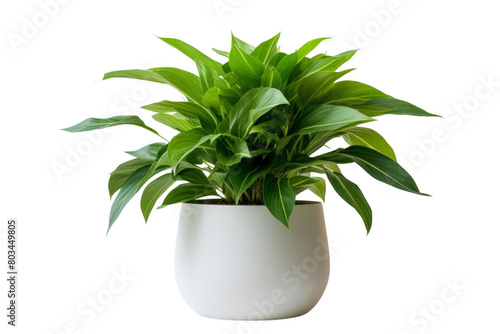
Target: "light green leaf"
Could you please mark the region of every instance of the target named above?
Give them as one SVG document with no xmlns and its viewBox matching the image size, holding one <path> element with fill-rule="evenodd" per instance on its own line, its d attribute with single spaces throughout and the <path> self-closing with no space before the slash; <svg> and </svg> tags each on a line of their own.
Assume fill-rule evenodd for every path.
<svg viewBox="0 0 500 334">
<path fill-rule="evenodd" d="M 343 199 L 357 211 L 362 218 L 364 222 L 368 234 L 369 233 L 372 225 L 372 212 L 370 207 L 359 187 L 354 183 L 345 178 L 342 174 L 325 169 L 325 172 L 329 180 L 333 187 L 342 199 Z"/>
<path fill-rule="evenodd" d="M 283 224 L 289 230 L 289 219 L 292 213 L 295 203 L 296 192 L 290 183 L 290 179 L 278 179 L 271 174 L 267 174 L 264 179 L 263 186 L 263 198 L 266 206 L 273 216 Z"/>
<path fill-rule="evenodd" d="M 218 62 L 212 59 L 190 45 L 180 40 L 172 38 L 160 38 L 160 39 L 178 50 L 194 61 L 197 61 L 202 63 L 206 66 L 210 68 L 220 75 L 223 75 L 224 73 L 222 69 L 222 65 Z"/>
<path fill-rule="evenodd" d="M 264 64 L 258 59 L 255 57 L 242 51 L 234 39 L 235 38 L 233 35 L 233 41 L 231 50 L 229 58 L 229 64 L 233 72 L 245 82 L 251 86 L 256 87 L 260 86 L 261 81 L 261 77 L 264 72 L 265 68 Z"/>
<path fill-rule="evenodd" d="M 387 156 L 396 162 L 396 157 L 393 149 L 381 135 L 372 129 L 359 127 L 352 127 L 354 128 L 345 129 L 343 137 L 349 145 L 359 145 L 368 147 L 373 149 Z"/>
<path fill-rule="evenodd" d="M 324 179 L 320 177 L 312 177 L 299 175 L 294 177 L 290 179 L 291 186 L 295 188 L 297 192 L 301 192 L 303 190 L 308 189 L 312 191 L 316 195 L 321 198 L 324 203 L 325 199 L 326 189 L 326 184 Z"/>
<path fill-rule="evenodd" d="M 282 85 L 281 75 L 280 74 L 277 70 L 270 67 L 266 68 L 265 72 L 262 77 L 261 86 L 262 87 L 269 87 L 273 88 L 280 89 Z"/>
<path fill-rule="evenodd" d="M 262 62 L 262 63 L 267 64 L 271 59 L 278 51 L 277 44 L 280 37 L 280 33 L 277 34 L 277 35 L 266 41 L 257 46 L 251 54 L 253 56 Z"/>
</svg>

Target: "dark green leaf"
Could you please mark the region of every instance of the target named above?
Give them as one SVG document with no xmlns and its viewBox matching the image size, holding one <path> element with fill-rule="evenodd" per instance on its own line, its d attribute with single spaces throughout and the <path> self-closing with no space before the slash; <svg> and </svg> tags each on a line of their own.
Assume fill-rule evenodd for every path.
<svg viewBox="0 0 500 334">
<path fill-rule="evenodd" d="M 294 123 L 290 134 L 301 135 L 322 131 L 336 131 L 348 127 L 367 122 L 373 121 L 373 119 L 366 116 L 354 109 L 342 106 L 324 105 L 313 107 L 305 111 L 299 119 Z"/>
<path fill-rule="evenodd" d="M 143 214 L 145 221 L 147 222 L 150 214 L 154 206 L 158 200 L 160 196 L 168 190 L 175 182 L 170 172 L 152 181 L 144 190 L 141 199 L 141 210 Z"/>
<path fill-rule="evenodd" d="M 252 127 L 259 118 L 273 108 L 279 105 L 288 104 L 287 100 L 279 90 L 272 88 L 254 88 L 245 94 L 232 109 L 229 115 L 229 126 L 232 134 L 244 139 L 247 135 Z"/>
<path fill-rule="evenodd" d="M 239 163 L 234 165 L 229 168 L 229 174 L 230 180 L 236 195 L 236 204 L 243 193 L 260 177 L 266 174 L 273 166 L 275 162 L 274 157 L 268 157 L 264 158 L 261 156 L 248 159 L 242 159 Z"/>
<path fill-rule="evenodd" d="M 290 183 L 290 179 L 278 179 L 271 174 L 267 174 L 264 179 L 263 188 L 263 197 L 265 205 L 274 217 L 282 223 L 289 230 L 289 219 L 292 213 L 295 203 L 296 192 Z"/>
<path fill-rule="evenodd" d="M 89 118 L 71 127 L 63 129 L 64 131 L 73 132 L 82 132 L 111 127 L 121 125 L 133 125 L 141 127 L 148 130 L 157 135 L 159 135 L 155 130 L 145 125 L 145 123 L 137 116 L 116 116 L 104 119 L 94 118 Z"/>
<path fill-rule="evenodd" d="M 148 165 L 139 169 L 132 174 L 123 185 L 120 190 L 117 196 L 112 205 L 109 219 L 108 234 L 110 229 L 126 205 L 139 190 L 144 183 L 143 178 L 147 175 L 150 168 Z"/>
<path fill-rule="evenodd" d="M 155 120 L 175 130 L 180 131 L 186 131 L 192 129 L 194 126 L 184 119 L 177 117 L 174 115 L 164 113 L 160 113 L 152 116 L 154 120 Z"/>
<path fill-rule="evenodd" d="M 343 199 L 357 211 L 362 218 L 366 227 L 367 233 L 369 233 L 372 225 L 372 212 L 370 207 L 359 187 L 354 183 L 345 178 L 342 174 L 325 169 L 325 172 L 329 180 L 333 187 L 342 199 Z"/>
<path fill-rule="evenodd" d="M 199 128 L 196 128 L 180 133 L 173 137 L 169 145 L 168 156 L 170 163 L 175 174 L 177 170 L 179 163 L 187 157 L 189 153 L 207 142 L 211 137 L 208 133 L 203 130 Z"/>
<path fill-rule="evenodd" d="M 177 203 L 182 203 L 194 200 L 200 198 L 217 194 L 212 186 L 195 184 L 186 183 L 178 186 L 169 192 L 165 199 L 163 203 L 159 208 L 162 208 L 169 205 Z"/>
<path fill-rule="evenodd" d="M 422 195 L 428 195 L 421 193 L 412 177 L 395 161 L 381 153 L 367 147 L 354 145 L 345 149 L 341 149 L 316 157 L 317 159 L 331 161 L 339 163 L 344 163 L 355 162 L 374 178 L 380 181 L 402 190 Z"/>
</svg>

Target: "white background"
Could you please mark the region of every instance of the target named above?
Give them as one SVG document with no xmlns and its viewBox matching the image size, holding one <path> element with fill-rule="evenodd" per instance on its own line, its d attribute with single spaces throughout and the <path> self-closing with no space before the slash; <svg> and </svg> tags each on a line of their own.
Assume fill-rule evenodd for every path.
<svg viewBox="0 0 500 334">
<path fill-rule="evenodd" d="M 398 0 L 286 1 L 252 0 L 188 1 L 70 0 L 47 9 L 52 15 L 48 17 L 37 0 L 3 1 L 0 7 L 1 37 L 1 184 L 0 207 L 2 260 L 5 264 L 5 223 L 8 217 L 19 218 L 20 288 L 18 328 L 9 328 L 2 310 L 2 333 L 305 333 L 499 333 L 500 295 L 500 242 L 497 140 L 500 87 L 499 11 L 492 0 L 460 1 Z M 107 191 L 107 174 L 128 157 L 123 151 L 136 149 L 157 139 L 152 135 L 135 127 L 116 128 L 91 140 L 84 134 L 71 134 L 58 130 L 90 117 L 109 117 L 121 114 L 136 114 L 152 125 L 151 113 L 138 106 L 180 96 L 171 88 L 128 80 L 100 81 L 104 72 L 122 69 L 173 66 L 195 71 L 191 61 L 153 36 L 177 37 L 218 58 L 209 48 L 229 49 L 231 31 L 253 45 L 282 31 L 282 51 L 291 52 L 308 40 L 325 36 L 334 36 L 317 50 L 337 53 L 349 47 L 362 48 L 349 64 L 357 69 L 348 78 L 368 83 L 395 97 L 409 101 L 433 113 L 447 115 L 444 119 L 387 116 L 372 125 L 392 144 L 400 161 L 410 170 L 422 191 L 434 195 L 431 199 L 404 193 L 373 180 L 354 165 L 344 169 L 346 175 L 360 185 L 374 210 L 373 230 L 367 237 L 358 214 L 329 189 L 325 210 L 330 243 L 337 246 L 333 251 L 330 283 L 321 301 L 309 314 L 295 319 L 254 324 L 201 318 L 191 311 L 179 295 L 173 275 L 173 259 L 179 205 L 153 212 L 149 223 L 144 225 L 137 198 L 128 205 L 107 238 L 105 234 L 110 203 Z M 124 271 L 132 278 L 116 293 L 108 292 L 115 273 Z M 109 297 L 101 312 L 90 313 L 86 302 L 97 297 Z M 2 278 L 0 305 L 6 305 L 6 282 Z M 446 290 L 451 283 L 461 285 L 456 293 Z M 33 21 L 37 30 L 26 28 Z"/>
</svg>

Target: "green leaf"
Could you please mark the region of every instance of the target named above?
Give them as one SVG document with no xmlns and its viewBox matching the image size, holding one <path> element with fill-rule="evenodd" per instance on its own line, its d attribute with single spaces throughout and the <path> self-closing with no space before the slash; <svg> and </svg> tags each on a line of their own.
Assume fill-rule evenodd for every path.
<svg viewBox="0 0 500 334">
<path fill-rule="evenodd" d="M 119 190 L 130 176 L 136 171 L 141 168 L 145 166 L 151 166 L 152 160 L 137 159 L 133 159 L 128 161 L 121 164 L 111 173 L 108 184 L 108 188 L 110 197 L 112 197 L 115 192 Z"/>
<path fill-rule="evenodd" d="M 160 135 L 155 130 L 145 125 L 145 123 L 137 116 L 114 116 L 114 117 L 102 119 L 96 118 L 89 118 L 73 126 L 63 129 L 64 131 L 73 132 L 82 132 L 106 128 L 121 125 L 133 125 L 141 127 L 157 135 Z"/>
<path fill-rule="evenodd" d="M 218 62 L 214 60 L 190 45 L 180 40 L 172 38 L 160 38 L 160 39 L 181 52 L 194 61 L 197 61 L 202 63 L 206 66 L 210 68 L 220 75 L 223 75 L 224 73 L 222 69 L 222 65 Z"/>
<path fill-rule="evenodd" d="M 374 178 L 380 181 L 399 189 L 407 191 L 416 194 L 428 196 L 427 194 L 420 193 L 420 192 L 413 178 L 395 161 L 381 153 L 367 147 L 355 145 L 345 149 L 341 149 L 316 157 L 317 159 L 331 161 L 339 163 L 344 163 L 355 162 L 369 174 Z"/>
<path fill-rule="evenodd" d="M 391 98 L 390 96 L 368 85 L 354 81 L 341 81 L 332 85 L 329 94 L 327 94 L 322 102 L 325 104 L 342 105 L 347 106 L 360 105 L 372 100 L 382 98 Z"/>
<path fill-rule="evenodd" d="M 202 93 L 206 93 L 206 91 L 210 88 L 214 86 L 215 78 L 216 80 L 219 76 L 219 75 L 216 71 L 209 67 L 204 63 L 199 61 L 200 60 L 195 60 L 196 65 L 198 69 L 199 75 L 202 91 Z"/>
<path fill-rule="evenodd" d="M 332 91 L 334 83 L 340 78 L 353 70 L 352 68 L 341 72 L 329 71 L 322 71 L 314 74 L 301 81 L 298 85 L 292 85 L 293 89 L 288 90 L 291 91 L 291 95 L 297 95 L 301 102 L 302 107 L 315 106 L 321 104 L 326 95 Z"/>
<path fill-rule="evenodd" d="M 227 166 L 231 166 L 235 164 L 240 162 L 242 158 L 250 158 L 251 156 L 246 142 L 238 138 L 233 138 L 223 137 L 218 140 L 216 144 L 217 158 L 220 163 Z"/>
<path fill-rule="evenodd" d="M 282 223 L 289 230 L 289 219 L 292 213 L 295 203 L 296 192 L 290 183 L 290 179 L 278 179 L 271 174 L 267 174 L 264 179 L 263 188 L 263 197 L 265 205 L 274 217 Z"/>
<path fill-rule="evenodd" d="M 177 174 L 175 175 L 175 179 L 183 180 L 193 184 L 207 185 L 211 184 L 207 177 L 199 168 L 191 166 L 187 166 L 179 170 Z"/>
<path fill-rule="evenodd" d="M 169 192 L 165 199 L 163 203 L 159 208 L 162 208 L 169 205 L 177 203 L 182 203 L 194 200 L 200 198 L 217 194 L 213 187 L 208 185 L 203 185 L 187 183 L 178 186 Z"/>
<path fill-rule="evenodd" d="M 326 187 L 325 180 L 320 177 L 312 177 L 299 175 L 294 177 L 290 179 L 290 183 L 292 187 L 294 187 L 297 193 L 303 190 L 308 189 L 312 191 L 316 195 L 321 198 L 323 202 L 325 201 Z"/>
<path fill-rule="evenodd" d="M 145 146 L 137 150 L 133 151 L 126 151 L 125 153 L 129 154 L 137 158 L 152 161 L 154 161 L 158 153 L 163 147 L 168 145 L 169 144 L 161 143 L 154 143 Z"/>
<path fill-rule="evenodd" d="M 372 225 L 372 212 L 370 207 L 359 187 L 354 183 L 345 178 L 342 174 L 325 169 L 325 172 L 330 182 L 335 190 L 339 195 L 343 199 L 357 211 L 362 218 L 366 227 L 367 233 L 369 233 Z"/>
<path fill-rule="evenodd" d="M 174 173 L 175 175 L 177 172 L 178 166 L 180 162 L 184 160 L 192 151 L 201 146 L 207 141 L 211 138 L 211 135 L 199 128 L 196 128 L 180 133 L 173 137 L 169 145 L 168 153 L 167 154 Z"/>
<path fill-rule="evenodd" d="M 348 107 L 328 105 L 323 105 L 319 106 L 313 107 L 305 111 L 294 123 L 290 134 L 301 135 L 322 131 L 336 131 L 348 127 L 367 122 L 373 121 L 373 119 L 366 116 L 354 109 Z"/>
<path fill-rule="evenodd" d="M 298 62 L 298 57 L 296 53 L 292 53 L 282 58 L 277 67 L 276 68 L 278 72 L 279 72 L 283 83 L 287 82 L 288 79 L 293 70 L 297 64 Z"/>
<path fill-rule="evenodd" d="M 277 35 L 266 41 L 257 46 L 251 54 L 253 56 L 262 62 L 262 63 L 267 64 L 271 59 L 278 51 L 277 44 L 280 37 L 280 33 L 277 34 Z"/>
<path fill-rule="evenodd" d="M 175 130 L 180 131 L 180 132 L 189 130 L 193 128 L 194 126 L 184 119 L 182 119 L 173 115 L 164 113 L 159 113 L 161 114 L 156 114 L 152 116 L 154 120 L 155 120 Z"/>
<path fill-rule="evenodd" d="M 256 87 L 260 86 L 261 81 L 261 77 L 264 72 L 265 68 L 264 64 L 257 58 L 251 55 L 244 52 L 238 45 L 234 39 L 235 38 L 233 35 L 233 41 L 229 58 L 229 64 L 233 72 L 245 82 L 251 86 Z"/>
<path fill-rule="evenodd" d="M 246 93 L 234 106 L 229 115 L 229 127 L 232 134 L 244 139 L 248 134 L 251 128 L 259 118 L 273 108 L 279 105 L 288 104 L 288 102 L 284 96 L 279 90 L 272 88 L 254 88 Z"/>
<path fill-rule="evenodd" d="M 266 68 L 265 72 L 262 77 L 261 86 L 264 87 L 269 87 L 279 89 L 281 88 L 282 84 L 280 73 L 275 69 L 269 67 L 267 68 Z"/>
<path fill-rule="evenodd" d="M 117 196 L 112 205 L 109 219 L 108 234 L 110 229 L 126 205 L 139 190 L 143 184 L 143 178 L 147 175 L 150 168 L 148 165 L 139 169 L 132 174 L 123 185 L 120 190 Z"/>
<path fill-rule="evenodd" d="M 337 70 L 337 69 L 351 58 L 355 54 L 357 50 L 352 50 L 333 56 L 324 56 L 311 61 L 311 64 L 307 68 L 295 81 L 298 82 L 315 73 L 326 70 L 333 71 Z"/>
<path fill-rule="evenodd" d="M 168 173 L 159 177 L 151 182 L 144 190 L 141 199 L 141 210 L 143 214 L 145 221 L 147 222 L 151 212 L 156 203 L 161 195 L 167 191 L 175 182 L 173 178 L 171 173 Z"/>
<path fill-rule="evenodd" d="M 314 39 L 306 43 L 300 48 L 296 51 L 297 55 L 297 62 L 299 62 L 311 52 L 323 41 L 331 38 L 332 37 L 327 37 L 325 38 L 320 38 Z"/>
<path fill-rule="evenodd" d="M 345 134 L 343 136 L 344 140 L 350 145 L 358 145 L 368 147 L 377 151 L 387 156 L 396 162 L 396 157 L 393 149 L 381 135 L 372 129 L 359 127 L 352 127 L 354 128 L 344 129 Z"/>
<path fill-rule="evenodd" d="M 209 110 L 203 107 L 190 102 L 167 101 L 166 100 L 141 107 L 144 109 L 162 113 L 169 112 L 173 109 L 185 117 L 192 120 L 198 120 L 203 128 L 204 129 L 209 132 L 213 132 L 217 126 L 218 121 L 214 114 Z"/>
<path fill-rule="evenodd" d="M 234 44 L 235 45 L 245 53 L 250 54 L 254 51 L 255 47 L 243 41 L 236 37 L 237 36 L 232 35 L 232 44 Z"/>
<path fill-rule="evenodd" d="M 442 117 L 439 115 L 429 113 L 422 109 L 408 102 L 392 98 L 377 98 L 366 102 L 362 104 L 355 105 L 351 106 L 371 117 L 385 115 L 389 114 L 398 115 L 423 116 L 426 117 Z"/>
<path fill-rule="evenodd" d="M 191 101 L 193 101 L 198 104 L 202 104 L 202 96 L 200 80 L 197 76 L 189 72 L 180 69 L 168 67 L 163 67 L 161 68 L 154 68 L 147 70 L 123 70 L 106 73 L 103 79 L 104 80 L 112 78 L 127 78 L 151 81 L 169 85 L 175 88 L 184 95 Z"/>
<path fill-rule="evenodd" d="M 275 158 L 269 156 L 265 158 L 261 156 L 254 157 L 256 158 L 242 159 L 239 163 L 229 167 L 229 177 L 235 193 L 236 195 L 236 204 L 244 192 L 262 176 L 272 169 L 275 162 Z"/>
<path fill-rule="evenodd" d="M 213 48 L 211 49 L 218 54 L 227 58 L 229 58 L 229 53 L 228 51 L 224 51 Z"/>
</svg>

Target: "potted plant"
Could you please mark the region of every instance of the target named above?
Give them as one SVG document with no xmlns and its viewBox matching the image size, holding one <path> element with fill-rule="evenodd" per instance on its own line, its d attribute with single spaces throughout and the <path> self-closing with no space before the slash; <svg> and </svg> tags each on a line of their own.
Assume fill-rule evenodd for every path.
<svg viewBox="0 0 500 334">
<path fill-rule="evenodd" d="M 180 132 L 168 141 L 136 116 L 117 116 L 104 119 L 90 118 L 64 130 L 78 132 L 128 124 L 141 127 L 159 136 L 160 141 L 127 153 L 134 157 L 115 168 L 109 179 L 109 192 L 111 196 L 118 192 L 111 207 L 108 232 L 125 206 L 142 188 L 141 209 L 146 221 L 158 201 L 161 207 L 183 202 L 177 238 L 175 269 L 177 282 L 183 297 L 193 310 L 203 316 L 226 319 L 274 319 L 298 316 L 307 312 L 317 303 L 325 289 L 329 275 L 328 247 L 321 202 L 297 201 L 296 196 L 307 189 L 325 201 L 326 178 L 339 195 L 360 214 L 368 233 L 372 224 L 372 212 L 360 188 L 342 174 L 339 165 L 355 163 L 376 179 L 402 190 L 422 195 L 411 176 L 397 162 L 393 150 L 380 134 L 369 128 L 358 126 L 385 115 L 435 116 L 409 103 L 394 98 L 366 84 L 340 79 L 353 69 L 337 70 L 356 53 L 356 49 L 333 56 L 321 53 L 312 57 L 307 57 L 325 38 L 314 39 L 288 55 L 280 51 L 278 45 L 279 34 L 254 47 L 233 36 L 230 52 L 213 50 L 228 61 L 220 63 L 180 40 L 169 38 L 160 38 L 196 62 L 198 75 L 172 67 L 109 72 L 103 78 L 127 78 L 151 81 L 172 86 L 185 95 L 186 101 L 163 101 L 141 107 L 152 112 L 154 120 Z M 319 150 L 334 138 L 343 138 L 349 146 L 318 154 Z"/>
</svg>

